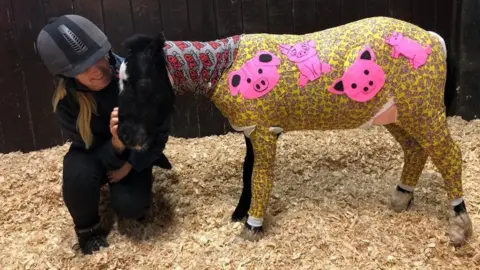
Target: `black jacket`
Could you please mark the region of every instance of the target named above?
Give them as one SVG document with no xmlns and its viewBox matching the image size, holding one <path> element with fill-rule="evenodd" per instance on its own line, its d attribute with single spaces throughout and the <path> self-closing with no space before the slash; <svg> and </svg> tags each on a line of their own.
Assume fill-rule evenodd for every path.
<svg viewBox="0 0 480 270">
<path fill-rule="evenodd" d="M 163 154 L 163 151 L 168 140 L 169 124 L 168 120 L 160 129 L 161 132 L 154 143 L 154 147 L 144 152 L 131 151 L 127 148 L 120 156 L 116 153 L 111 142 L 112 135 L 109 128 L 110 116 L 113 109 L 117 106 L 118 102 L 117 98 L 119 93 L 118 82 L 117 76 L 112 76 L 112 81 L 106 88 L 101 91 L 91 93 L 96 102 L 97 108 L 97 115 L 92 113 L 90 126 L 93 134 L 93 141 L 90 148 L 86 149 L 83 141 L 77 128 L 77 117 L 79 113 L 79 105 L 72 96 L 72 91 L 81 91 L 81 88 L 71 79 L 67 81 L 66 85 L 67 95 L 58 102 L 56 115 L 62 128 L 72 142 L 71 148 L 82 149 L 85 151 L 90 152 L 97 156 L 105 167 L 109 170 L 118 169 L 124 164 L 126 159 L 131 164 L 133 169 L 137 171 L 143 170 L 153 164 L 165 168 L 169 168 L 170 164 Z M 123 59 L 117 55 L 110 53 L 110 63 L 112 68 L 118 75 L 118 69 Z"/>
</svg>

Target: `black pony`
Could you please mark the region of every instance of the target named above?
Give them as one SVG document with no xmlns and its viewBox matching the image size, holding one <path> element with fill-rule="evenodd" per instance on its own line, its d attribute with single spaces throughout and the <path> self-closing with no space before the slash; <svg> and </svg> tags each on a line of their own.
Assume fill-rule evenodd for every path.
<svg viewBox="0 0 480 270">
<path fill-rule="evenodd" d="M 152 147 L 151 144 L 159 134 L 158 130 L 159 126 L 166 126 L 174 109 L 175 93 L 167 71 L 164 49 L 165 39 L 163 35 L 159 35 L 153 38 L 145 35 L 137 34 L 124 41 L 123 45 L 128 49 L 129 53 L 122 64 L 120 70 L 119 121 L 119 138 L 127 147 L 140 150 Z M 238 204 L 232 216 L 232 221 L 240 221 L 247 217 L 251 201 L 251 180 L 254 162 L 253 148 L 249 138 L 245 137 L 247 149 L 243 169 L 243 190 Z"/>
<path fill-rule="evenodd" d="M 154 40 L 148 36 L 140 35 L 135 35 L 124 42 L 124 44 L 129 50 L 129 54 L 121 65 L 119 72 L 119 82 L 120 86 L 119 103 L 119 125 L 118 134 L 121 141 L 129 148 L 140 150 L 152 149 L 156 136 L 169 130 L 169 122 L 170 114 L 173 110 L 174 96 L 173 88 L 169 81 L 163 58 L 163 53 L 162 48 L 165 42 L 162 36 Z"/>
</svg>

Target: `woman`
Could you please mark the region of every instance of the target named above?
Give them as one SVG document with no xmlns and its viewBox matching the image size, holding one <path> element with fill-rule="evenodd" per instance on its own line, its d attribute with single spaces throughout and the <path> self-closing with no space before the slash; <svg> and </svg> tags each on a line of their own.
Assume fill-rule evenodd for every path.
<svg viewBox="0 0 480 270">
<path fill-rule="evenodd" d="M 168 138 L 168 125 L 161 127 L 165 135 L 159 137 L 155 149 L 148 152 L 134 152 L 126 149 L 117 136 L 118 111 L 117 107 L 118 83 L 117 74 L 122 58 L 112 53 L 110 44 L 104 33 L 94 24 L 86 18 L 76 15 L 65 15 L 51 20 L 39 33 L 36 44 L 39 55 L 50 72 L 58 78 L 59 82 L 53 97 L 53 107 L 63 130 L 68 135 L 72 142 L 63 164 L 63 199 L 72 217 L 81 250 L 85 255 L 108 245 L 105 230 L 101 228 L 98 210 L 100 195 L 100 187 L 108 182 L 110 193 L 110 203 L 117 215 L 130 219 L 141 220 L 151 205 L 152 197 L 152 165 L 156 164 L 164 168 L 171 168 L 168 160 L 162 153 Z"/>
</svg>

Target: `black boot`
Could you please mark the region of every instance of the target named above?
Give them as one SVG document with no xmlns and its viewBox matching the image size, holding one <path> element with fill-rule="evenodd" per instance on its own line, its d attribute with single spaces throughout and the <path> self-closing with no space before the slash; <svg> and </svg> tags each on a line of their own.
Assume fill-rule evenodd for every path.
<svg viewBox="0 0 480 270">
<path fill-rule="evenodd" d="M 84 254 L 91 254 L 95 251 L 99 250 L 103 247 L 110 247 L 106 239 L 106 232 L 102 228 L 100 223 L 98 223 L 90 228 L 79 230 L 75 230 L 78 238 L 80 248 Z"/>
</svg>

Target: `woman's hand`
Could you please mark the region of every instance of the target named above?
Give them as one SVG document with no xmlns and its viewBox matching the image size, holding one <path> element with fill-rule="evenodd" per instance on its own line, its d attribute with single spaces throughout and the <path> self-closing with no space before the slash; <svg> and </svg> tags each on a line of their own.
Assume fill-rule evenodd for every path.
<svg viewBox="0 0 480 270">
<path fill-rule="evenodd" d="M 112 135 L 112 142 L 113 146 L 117 151 L 121 153 L 125 148 L 124 144 L 122 143 L 118 137 L 118 107 L 115 107 L 112 112 L 111 114 L 110 123 L 110 131 Z"/>
<path fill-rule="evenodd" d="M 121 180 L 131 171 L 132 167 L 132 166 L 129 162 L 125 162 L 125 163 L 120 169 L 113 171 L 109 171 L 107 174 L 110 181 L 111 182 L 117 182 Z"/>
</svg>

